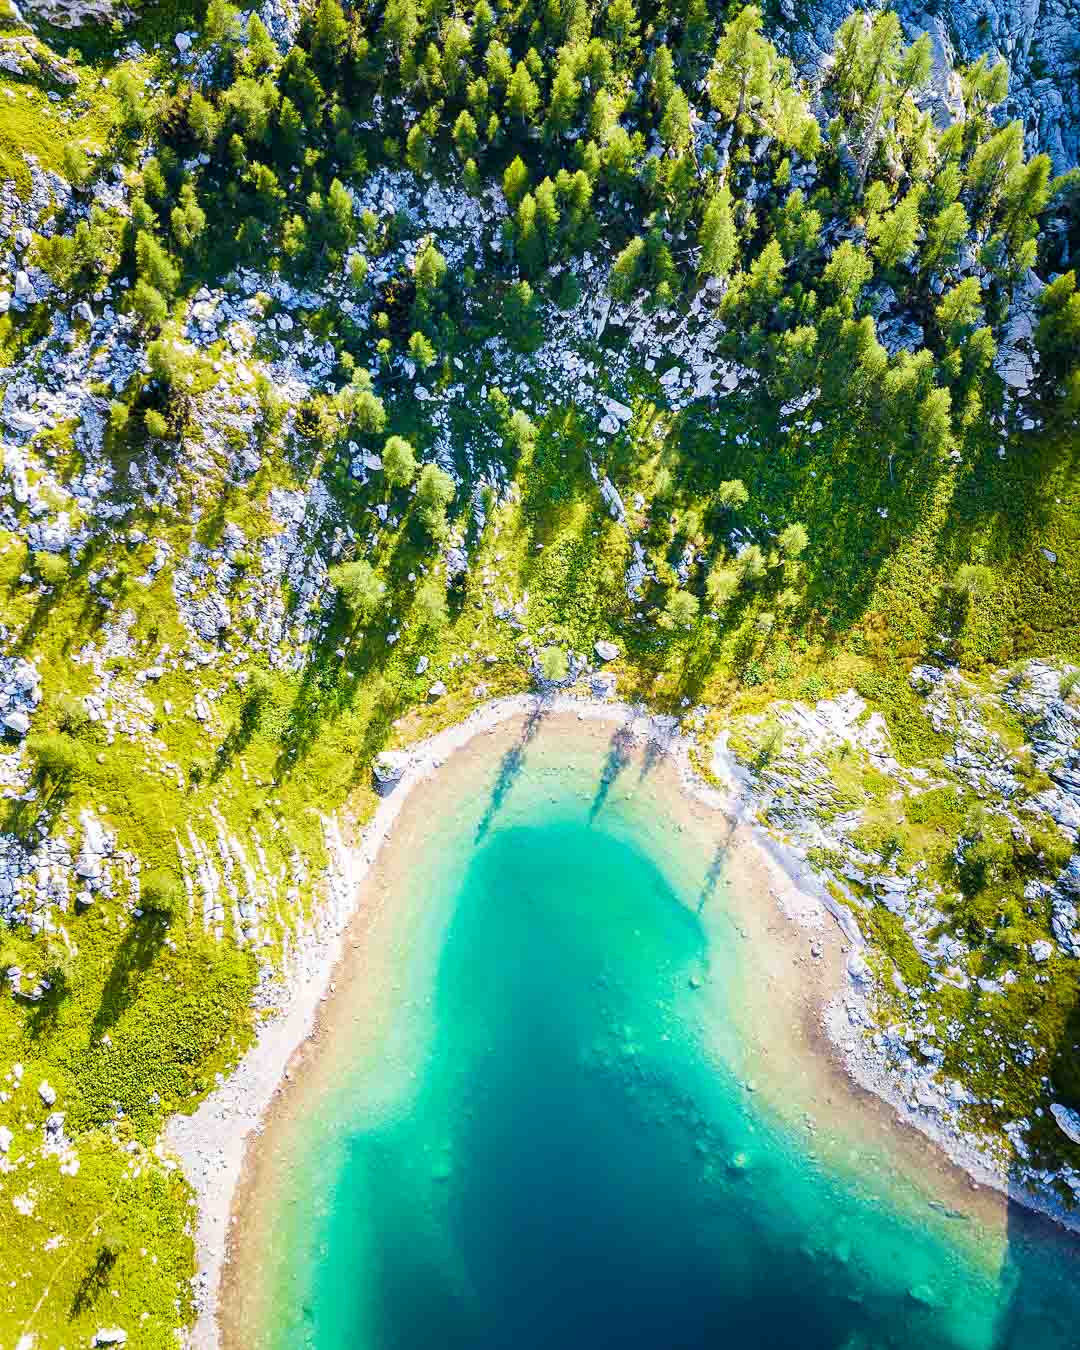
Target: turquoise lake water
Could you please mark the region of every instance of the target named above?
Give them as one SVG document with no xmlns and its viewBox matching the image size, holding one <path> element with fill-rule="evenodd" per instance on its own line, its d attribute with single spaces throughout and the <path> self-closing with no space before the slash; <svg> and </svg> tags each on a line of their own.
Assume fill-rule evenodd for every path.
<svg viewBox="0 0 1080 1350">
<path fill-rule="evenodd" d="M 1080 1345 L 1079 1269 L 1063 1243 L 1007 1220 L 981 1260 L 968 1223 L 894 1197 L 885 1168 L 859 1175 L 831 1167 L 732 1067 L 739 1055 L 716 1017 L 726 998 L 745 997 L 736 962 L 744 959 L 714 860 L 700 844 L 676 833 L 645 786 L 646 770 L 590 743 L 575 754 L 542 733 L 530 745 L 469 769 L 457 802 L 416 832 L 405 883 L 416 919 L 400 941 L 392 1010 L 375 1045 L 364 1042 L 362 1016 L 339 1027 L 324 1088 L 280 1130 L 269 1197 L 264 1193 L 259 1273 L 265 1309 L 250 1344 L 323 1350 L 594 1349 L 600 1347 L 984 1350 L 1000 1347 L 1057 1350 Z"/>
</svg>

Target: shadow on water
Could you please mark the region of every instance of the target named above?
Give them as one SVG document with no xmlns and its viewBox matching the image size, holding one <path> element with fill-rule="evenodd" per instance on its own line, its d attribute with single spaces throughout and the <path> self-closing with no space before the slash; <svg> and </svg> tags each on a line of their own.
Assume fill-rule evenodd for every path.
<svg viewBox="0 0 1080 1350">
<path fill-rule="evenodd" d="M 1080 1235 L 1065 1233 L 1060 1226 L 1010 1200 L 1007 1217 L 1008 1242 L 1001 1275 L 1001 1309 L 993 1350 L 1073 1350 L 1080 1345 Z M 1050 1058 L 1050 1084 L 1054 1100 L 1074 1109 L 1080 1108 L 1080 984 L 1076 1000 L 1066 1021 L 1059 1044 Z M 1074 1175 L 1080 1172 L 1080 1146 L 1067 1140 L 1048 1111 L 1037 1123 L 1038 1164 L 1060 1170 L 1063 1161 L 1072 1163 Z M 1063 1199 L 1070 1191 L 1063 1185 Z M 1017 1175 L 1017 1188 L 1023 1184 Z"/>
<path fill-rule="evenodd" d="M 624 723 L 617 727 L 612 736 L 589 813 L 590 824 L 594 823 L 618 777 L 631 762 L 635 740 L 630 723 Z"/>
<path fill-rule="evenodd" d="M 725 837 L 717 845 L 708 867 L 699 893 L 696 912 L 700 915 L 713 899 L 726 868 L 728 853 L 734 832 L 734 824 L 729 824 Z"/>
<path fill-rule="evenodd" d="M 528 746 L 533 741 L 549 712 L 549 703 L 538 698 L 527 718 L 518 742 L 503 756 L 487 807 L 476 831 L 475 842 L 480 843 L 487 834 L 508 793 L 520 776 L 525 766 Z"/>
</svg>

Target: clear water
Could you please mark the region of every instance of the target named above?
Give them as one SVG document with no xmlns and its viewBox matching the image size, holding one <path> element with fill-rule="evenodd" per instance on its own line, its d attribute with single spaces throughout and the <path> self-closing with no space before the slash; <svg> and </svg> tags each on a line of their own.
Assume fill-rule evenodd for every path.
<svg viewBox="0 0 1080 1350">
<path fill-rule="evenodd" d="M 356 1050 L 337 1044 L 328 1086 L 285 1128 L 265 1209 L 259 1277 L 264 1312 L 251 1327 L 250 1344 L 327 1350 L 488 1350 L 615 1347 L 982 1350 L 1011 1346 L 1048 1350 L 1080 1345 L 1080 1295 L 1074 1262 L 1062 1242 L 1007 1232 L 982 1256 L 967 1224 L 898 1201 L 882 1168 L 860 1175 L 832 1168 L 734 1072 L 716 1016 L 727 999 L 748 997 L 737 966 L 744 954 L 705 849 L 674 834 L 642 787 L 642 772 L 587 748 L 574 755 L 540 737 L 522 755 L 476 767 L 466 797 L 421 835 L 407 878 L 417 919 L 402 942 L 391 1013 L 374 1047 L 356 1017 Z"/>
</svg>

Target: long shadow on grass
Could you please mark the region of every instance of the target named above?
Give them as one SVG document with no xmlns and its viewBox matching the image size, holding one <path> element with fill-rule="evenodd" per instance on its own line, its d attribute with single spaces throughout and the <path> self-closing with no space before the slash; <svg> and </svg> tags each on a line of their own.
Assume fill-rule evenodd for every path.
<svg viewBox="0 0 1080 1350">
<path fill-rule="evenodd" d="M 108 1288 L 110 1276 L 117 1260 L 116 1252 L 103 1244 L 98 1249 L 93 1260 L 78 1283 L 72 1301 L 69 1315 L 73 1320 L 92 1308 Z"/>
<path fill-rule="evenodd" d="M 528 747 L 540 729 L 549 712 L 549 705 L 539 698 L 528 715 L 519 740 L 503 757 L 485 812 L 477 828 L 476 843 L 481 842 L 487 834 L 506 797 L 520 776 L 525 766 Z"/>
<path fill-rule="evenodd" d="M 92 1038 L 98 1038 L 116 1024 L 137 998 L 140 985 L 162 948 L 168 933 L 168 923 L 158 915 L 146 914 L 140 919 L 135 919 L 126 932 L 116 952 L 113 964 L 102 991 L 101 999 L 92 1026 Z"/>
</svg>

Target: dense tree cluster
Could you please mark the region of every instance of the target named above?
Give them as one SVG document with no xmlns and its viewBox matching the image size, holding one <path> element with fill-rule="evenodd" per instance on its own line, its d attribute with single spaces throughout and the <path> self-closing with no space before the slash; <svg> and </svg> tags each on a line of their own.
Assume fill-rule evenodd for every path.
<svg viewBox="0 0 1080 1350">
<path fill-rule="evenodd" d="M 499 184 L 509 206 L 500 248 L 487 256 L 484 286 L 471 267 L 451 275 L 434 239 L 423 241 L 410 268 L 373 298 L 373 330 L 353 336 L 340 393 L 301 409 L 297 429 L 318 441 L 383 434 L 387 418 L 371 377 L 398 352 L 426 372 L 446 361 L 463 327 L 497 329 L 525 350 L 536 340 L 540 298 L 571 308 L 579 296 L 571 261 L 588 251 L 609 259 L 614 297 L 664 309 L 698 291 L 724 321 L 723 353 L 760 371 L 770 397 L 783 402 L 819 389 L 822 410 L 841 410 L 893 458 L 913 465 L 935 459 L 981 428 L 1002 394 L 993 363 L 1013 293 L 1038 257 L 1040 216 L 1076 209 L 1075 175 L 1052 182 L 1046 155 L 1025 159 L 1022 126 L 994 121 L 1007 89 L 1006 67 L 981 61 L 963 73 L 964 115 L 941 131 L 930 112 L 931 51 L 925 36 L 908 45 L 893 12 L 855 13 L 837 31 L 833 63 L 814 97 L 764 35 L 760 10 L 750 4 L 719 24 L 701 0 L 588 7 L 582 0 L 530 0 L 511 10 L 397 0 L 372 8 L 321 0 L 306 16 L 292 48 L 280 51 L 255 13 L 244 22 L 229 0 L 212 0 L 205 17 L 203 74 L 147 101 L 134 81 L 117 81 L 129 159 L 140 168 L 129 221 L 97 208 L 71 234 L 40 242 L 39 255 L 59 286 L 78 296 L 119 270 L 131 279 L 128 304 L 152 337 L 165 326 L 191 281 L 248 260 L 300 278 L 334 271 L 365 293 L 371 258 L 387 246 L 394 225 L 355 211 L 352 191 L 379 162 L 458 180 L 477 194 Z M 1037 393 L 1048 417 L 1072 417 L 1080 403 L 1079 295 L 1069 270 L 1039 299 Z M 418 517 L 434 540 L 445 535 L 448 488 L 425 468 L 418 483 Z M 394 441 L 387 446 L 387 485 L 410 487 L 418 468 Z M 180 421 L 152 398 L 142 420 L 153 437 L 179 431 Z M 900 311 L 915 339 L 884 345 L 880 319 Z M 178 397 L 192 372 L 162 369 L 158 381 Z"/>
</svg>

